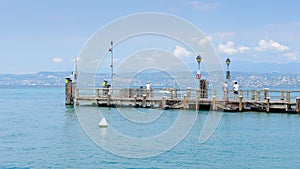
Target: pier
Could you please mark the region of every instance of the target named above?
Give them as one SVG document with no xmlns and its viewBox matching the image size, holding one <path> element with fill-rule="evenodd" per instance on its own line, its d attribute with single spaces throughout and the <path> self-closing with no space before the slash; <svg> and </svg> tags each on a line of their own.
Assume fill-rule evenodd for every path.
<svg viewBox="0 0 300 169">
<path fill-rule="evenodd" d="M 231 112 L 241 112 L 245 111 L 266 112 L 289 113 L 299 113 L 300 107 L 300 91 L 278 90 L 271 90 L 267 89 L 257 90 L 240 90 L 238 95 L 234 96 L 233 91 L 228 90 L 228 93 L 223 93 L 223 91 L 211 90 L 205 90 L 186 88 L 188 89 L 181 90 L 174 88 L 153 89 L 147 93 L 146 89 L 132 88 L 109 89 L 105 88 L 78 88 L 74 89 L 75 85 L 69 80 L 70 84 L 66 84 L 66 104 L 78 104 L 80 105 L 85 104 L 103 107 L 135 107 L 159 109 L 174 109 L 197 110 L 207 110 Z"/>
</svg>

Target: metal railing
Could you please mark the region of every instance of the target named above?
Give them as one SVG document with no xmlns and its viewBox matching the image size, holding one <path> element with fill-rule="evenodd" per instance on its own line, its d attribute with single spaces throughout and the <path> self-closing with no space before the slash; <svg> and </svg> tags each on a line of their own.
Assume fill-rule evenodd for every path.
<svg viewBox="0 0 300 169">
<path fill-rule="evenodd" d="M 184 97 L 191 98 L 210 99 L 214 98 L 220 100 L 238 100 L 239 96 L 243 98 L 243 100 L 254 101 L 263 101 L 268 98 L 274 101 L 283 101 L 288 102 L 295 101 L 297 97 L 300 97 L 300 91 L 292 90 L 291 91 L 287 90 L 269 90 L 265 89 L 261 90 L 239 90 L 238 95 L 234 96 L 233 90 L 229 90 L 228 92 L 218 91 L 214 89 L 204 90 L 187 88 L 187 89 L 166 88 L 158 89 L 160 88 L 155 88 L 149 91 L 144 88 L 122 88 L 118 89 L 114 88 L 115 89 L 103 88 L 76 88 L 76 98 L 83 97 L 107 97 L 108 94 L 112 97 L 127 98 L 138 97 L 142 97 L 146 94 L 146 97 L 159 98 L 165 97 L 167 99 L 174 99 L 178 98 L 179 99 Z"/>
</svg>

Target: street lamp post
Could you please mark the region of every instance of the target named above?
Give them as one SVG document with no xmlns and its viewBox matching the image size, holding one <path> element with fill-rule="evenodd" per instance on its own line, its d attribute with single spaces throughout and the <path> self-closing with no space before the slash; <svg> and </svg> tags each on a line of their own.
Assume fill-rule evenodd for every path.
<svg viewBox="0 0 300 169">
<path fill-rule="evenodd" d="M 226 75 L 226 79 L 230 79 L 230 73 L 229 68 L 230 62 L 231 62 L 229 58 L 227 58 L 225 62 L 226 62 L 227 68 Z"/>
<path fill-rule="evenodd" d="M 198 80 L 199 78 L 199 89 L 201 89 L 201 85 L 200 80 L 201 78 L 200 65 L 202 58 L 199 54 L 196 58 L 196 60 L 198 64 L 198 68 L 196 77 L 197 77 Z"/>
</svg>

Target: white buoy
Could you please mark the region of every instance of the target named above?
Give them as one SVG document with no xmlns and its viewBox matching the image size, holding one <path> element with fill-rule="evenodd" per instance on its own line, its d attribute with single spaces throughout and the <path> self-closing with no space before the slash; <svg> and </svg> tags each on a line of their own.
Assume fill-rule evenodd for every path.
<svg viewBox="0 0 300 169">
<path fill-rule="evenodd" d="M 105 118 L 103 117 L 99 123 L 99 127 L 107 127 L 107 122 Z"/>
</svg>

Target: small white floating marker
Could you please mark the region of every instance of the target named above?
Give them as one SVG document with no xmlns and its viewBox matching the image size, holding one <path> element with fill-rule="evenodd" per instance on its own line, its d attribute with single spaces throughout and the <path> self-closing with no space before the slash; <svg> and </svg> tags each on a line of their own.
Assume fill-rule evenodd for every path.
<svg viewBox="0 0 300 169">
<path fill-rule="evenodd" d="M 99 127 L 107 127 L 107 122 L 105 118 L 103 117 L 99 123 Z"/>
</svg>

